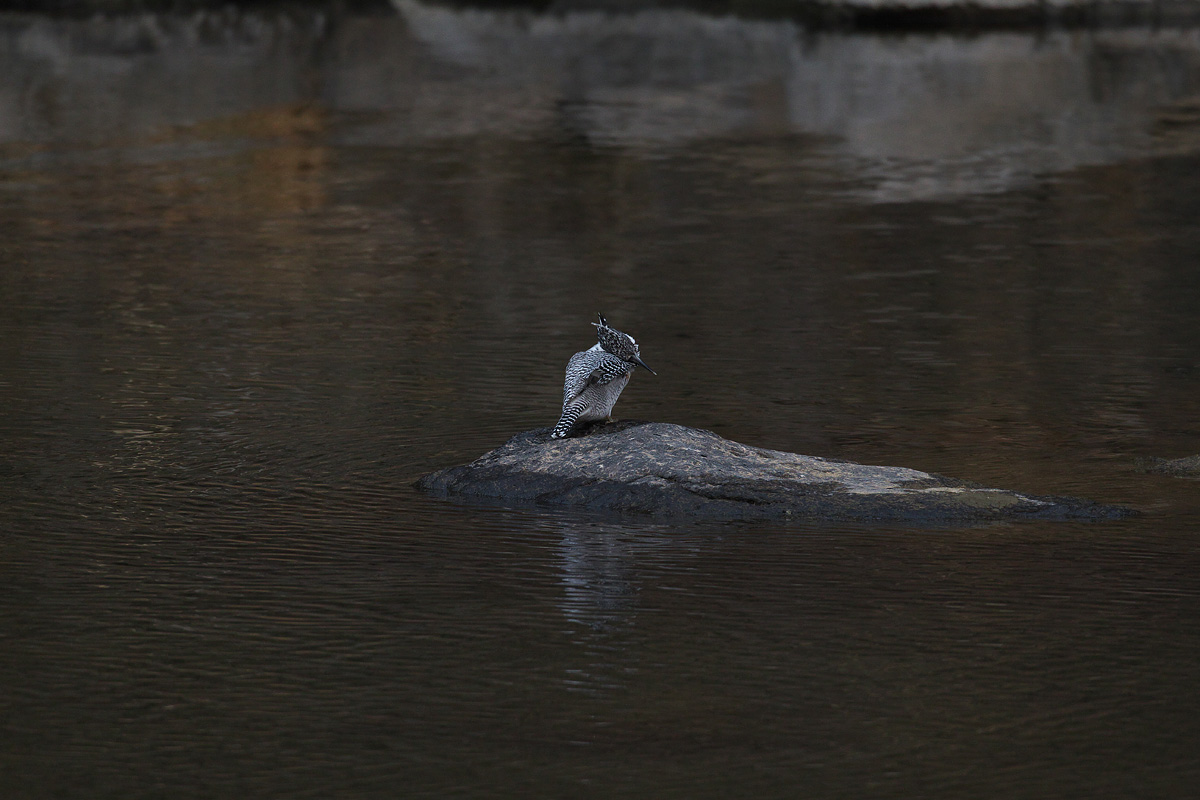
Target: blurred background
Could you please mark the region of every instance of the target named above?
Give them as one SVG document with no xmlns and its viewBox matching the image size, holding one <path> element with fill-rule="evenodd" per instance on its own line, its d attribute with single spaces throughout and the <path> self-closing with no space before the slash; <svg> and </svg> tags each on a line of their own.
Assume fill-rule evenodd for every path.
<svg viewBox="0 0 1200 800">
<path fill-rule="evenodd" d="M 1193 2 L 856 2 L 244 3 L 23 1 L 0 4 L 0 790 L 2 797 L 733 797 L 1191 797 L 1200 775 L 1198 483 L 1139 472 L 1143 459 L 1200 454 L 1200 5 Z M 1130 505 L 1141 515 L 1121 522 L 1011 524 L 931 531 L 820 525 L 673 525 L 436 502 L 411 488 L 421 473 L 473 459 L 517 432 L 555 423 L 566 359 L 592 344 L 595 312 L 636 337 L 655 375 L 636 374 L 614 414 L 698 426 L 750 445 L 922 469 L 1005 488 Z"/>
</svg>

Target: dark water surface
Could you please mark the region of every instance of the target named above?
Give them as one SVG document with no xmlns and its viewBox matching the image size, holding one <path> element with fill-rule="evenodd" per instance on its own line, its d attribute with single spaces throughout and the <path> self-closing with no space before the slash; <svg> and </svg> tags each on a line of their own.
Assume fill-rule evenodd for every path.
<svg viewBox="0 0 1200 800">
<path fill-rule="evenodd" d="M 460 13 L 401 2 L 395 17 L 324 19 L 301 15 L 0 20 L 0 531 L 0 797 L 266 797 L 1193 797 L 1200 774 L 1200 484 L 1138 473 L 1138 458 L 1200 454 L 1200 34 L 1176 31 L 893 38 L 808 36 L 790 26 L 668 13 L 626 17 Z M 1142 517 L 1104 524 L 1040 523 L 929 531 L 833 526 L 671 526 L 439 503 L 410 488 L 422 472 L 471 459 L 515 432 L 555 421 L 566 357 L 589 344 L 596 310 L 635 335 L 658 378 L 639 373 L 616 409 L 619 415 L 700 426 L 753 445 L 929 470 L 1007 488 L 1134 505 Z"/>
</svg>

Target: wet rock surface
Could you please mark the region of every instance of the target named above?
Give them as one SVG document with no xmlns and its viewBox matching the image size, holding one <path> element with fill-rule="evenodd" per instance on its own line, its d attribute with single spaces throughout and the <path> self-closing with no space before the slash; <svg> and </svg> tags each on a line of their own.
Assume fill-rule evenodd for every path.
<svg viewBox="0 0 1200 800">
<path fill-rule="evenodd" d="M 1035 496 L 983 486 L 907 468 L 864 465 L 748 446 L 722 438 L 711 432 L 672 424 L 624 421 L 594 427 L 573 439 L 551 440 L 548 428 L 523 432 L 471 463 L 434 472 L 417 481 L 417 487 L 441 497 L 549 507 L 574 507 L 601 512 L 644 515 L 662 519 L 747 520 L 869 521 L 938 524 L 1027 518 L 1112 519 L 1134 513 L 1126 509 L 1068 498 Z"/>
</svg>

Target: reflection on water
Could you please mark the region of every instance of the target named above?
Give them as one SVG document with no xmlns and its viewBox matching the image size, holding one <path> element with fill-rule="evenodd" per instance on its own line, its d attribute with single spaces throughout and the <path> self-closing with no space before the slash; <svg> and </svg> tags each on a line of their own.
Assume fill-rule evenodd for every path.
<svg viewBox="0 0 1200 800">
<path fill-rule="evenodd" d="M 136 16 L 82 21 L 10 17 L 0 27 L 0 63 L 13 79 L 0 86 L 0 142 L 19 163 L 40 163 L 47 145 L 81 140 L 103 142 L 139 136 L 140 148 L 90 153 L 89 158 L 195 157 L 231 146 L 230 138 L 291 136 L 321 128 L 319 120 L 277 112 L 300 104 L 360 116 L 360 124 L 340 131 L 339 142 L 388 146 L 469 136 L 575 136 L 597 145 L 638 147 L 650 151 L 718 138 L 805 136 L 821 144 L 809 170 L 855 173 L 854 195 L 879 202 L 957 196 L 1026 186 L 1040 174 L 1143 155 L 1195 152 L 1200 142 L 1200 31 L 1161 29 L 985 35 L 976 37 L 809 35 L 792 23 L 718 19 L 676 9 L 621 15 L 582 12 L 541 16 L 522 11 L 468 11 L 397 0 L 397 17 L 245 16 L 230 12 L 183 18 Z M 183 144 L 171 130 L 191 126 Z"/>
<path fill-rule="evenodd" d="M 580 628 L 573 636 L 578 651 L 564 670 L 563 684 L 569 691 L 600 696 L 627 689 L 636 668 L 628 662 L 628 650 L 619 642 L 622 628 L 627 629 L 635 620 L 639 584 L 636 578 L 638 541 L 643 534 L 637 530 L 623 530 L 609 526 L 566 524 L 560 549 L 562 558 L 562 612 L 567 621 Z"/>
<path fill-rule="evenodd" d="M 564 527 L 561 550 L 563 566 L 563 612 L 567 619 L 595 630 L 602 630 L 627 618 L 634 607 L 636 588 L 629 575 L 635 557 L 634 544 L 619 531 L 596 525 L 586 526 L 569 525 Z"/>
<path fill-rule="evenodd" d="M 1136 473 L 1136 457 L 1200 453 L 1200 157 L 1196 145 L 1197 49 L 1192 31 L 1134 31 L 965 38 L 806 36 L 787 25 L 664 12 L 628 17 L 451 11 L 402 2 L 394 16 L 237 15 L 0 20 L 0 186 L 0 790 L 3 797 L 530 796 L 1192 796 L 1198 775 L 1196 482 Z M 659 378 L 632 382 L 617 413 L 705 427 L 756 445 L 929 470 L 1022 490 L 1135 504 L 1144 516 L 1106 525 L 1040 524 L 929 532 L 839 527 L 668 525 L 437 503 L 410 488 L 419 473 L 472 458 L 518 431 L 555 421 L 565 358 L 589 342 L 596 310 L 635 331 Z"/>
<path fill-rule="evenodd" d="M 449 78 L 429 83 L 484 98 L 498 113 L 474 114 L 475 104 L 446 103 L 460 110 L 456 131 L 503 130 L 507 135 L 558 124 L 594 143 L 675 145 L 715 137 L 797 133 L 830 138 L 829 157 L 853 160 L 870 185 L 861 193 L 870 199 L 890 201 L 999 191 L 1029 182 L 1037 174 L 1121 159 L 1135 153 L 1194 150 L 1200 142 L 1195 111 L 1200 92 L 1200 32 L 1145 30 L 1096 33 L 1002 34 L 965 38 L 919 35 L 888 37 L 829 35 L 807 36 L 792 23 L 713 19 L 682 11 L 657 11 L 617 17 L 596 13 L 543 18 L 517 12 L 465 14 L 408 0 L 395 0 L 410 31 L 436 57 L 458 68 Z M 1164 107 L 1183 100 L 1187 138 L 1161 142 L 1153 127 Z M 420 132 L 439 128 L 418 124 Z"/>
</svg>

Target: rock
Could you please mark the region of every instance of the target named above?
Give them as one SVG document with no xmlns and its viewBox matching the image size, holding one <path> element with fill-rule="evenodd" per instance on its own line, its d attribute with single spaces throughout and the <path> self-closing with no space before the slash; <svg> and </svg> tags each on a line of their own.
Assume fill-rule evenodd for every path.
<svg viewBox="0 0 1200 800">
<path fill-rule="evenodd" d="M 626 421 L 595 426 L 579 437 L 552 441 L 547 428 L 522 433 L 471 463 L 434 472 L 417 481 L 417 486 L 438 496 L 556 507 L 573 507 L 609 513 L 646 515 L 660 519 L 744 520 L 867 521 L 936 524 L 1011 519 L 1113 519 L 1133 514 L 1130 510 L 1066 498 L 1033 496 L 981 486 L 907 468 L 865 465 L 746 446 L 705 431 L 672 424 Z"/>
<path fill-rule="evenodd" d="M 1139 469 L 1143 472 L 1181 477 L 1200 477 L 1200 455 L 1170 460 L 1155 458 L 1147 459 L 1139 463 Z"/>
</svg>

